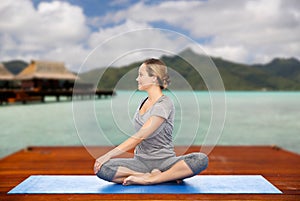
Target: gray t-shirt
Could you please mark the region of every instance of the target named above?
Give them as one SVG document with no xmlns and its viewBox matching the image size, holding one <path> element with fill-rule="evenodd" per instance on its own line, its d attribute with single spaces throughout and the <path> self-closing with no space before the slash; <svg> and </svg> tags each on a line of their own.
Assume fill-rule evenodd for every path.
<svg viewBox="0 0 300 201">
<path fill-rule="evenodd" d="M 164 95 L 158 99 L 154 105 L 150 108 L 142 115 L 140 115 L 139 110 L 146 99 L 142 101 L 136 112 L 134 116 L 134 124 L 136 131 L 140 130 L 144 123 L 152 116 L 158 116 L 164 118 L 165 120 L 157 130 L 147 138 L 143 140 L 140 144 L 136 146 L 135 151 L 135 156 L 147 159 L 162 159 L 170 157 L 175 156 L 174 147 L 172 139 L 172 133 L 174 125 L 174 121 L 175 111 L 174 105 L 171 99 Z"/>
</svg>

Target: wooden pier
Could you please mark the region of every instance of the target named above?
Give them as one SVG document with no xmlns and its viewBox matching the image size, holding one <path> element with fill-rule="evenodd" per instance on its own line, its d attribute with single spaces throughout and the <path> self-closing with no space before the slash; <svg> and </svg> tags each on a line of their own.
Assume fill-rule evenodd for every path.
<svg viewBox="0 0 300 201">
<path fill-rule="evenodd" d="M 277 147 L 265 146 L 216 146 L 209 156 L 210 161 L 209 166 L 202 174 L 215 175 L 262 175 L 275 186 L 284 193 L 282 194 L 46 194 L 30 194 L 7 195 L 7 192 L 31 175 L 49 175 L 53 174 L 58 175 L 92 175 L 94 160 L 84 147 L 29 147 L 0 160 L 0 200 L 12 201 L 21 200 L 88 200 L 187 200 L 286 200 L 300 200 L 300 155 L 283 150 Z M 113 147 L 91 147 L 92 151 L 97 151 L 100 155 L 105 153 Z M 201 150 L 200 147 L 194 146 L 188 149 L 187 153 Z M 181 154 L 185 147 L 176 147 L 176 152 Z M 129 157 L 130 154 L 125 154 L 121 157 Z"/>
<path fill-rule="evenodd" d="M 0 105 L 4 103 L 13 103 L 20 102 L 24 104 L 34 101 L 45 102 L 45 98 L 48 97 L 55 97 L 56 101 L 60 101 L 62 96 L 67 98 L 67 100 L 72 100 L 72 98 L 83 99 L 100 98 L 104 96 L 104 97 L 111 96 L 115 95 L 115 92 L 111 90 L 99 90 L 93 91 L 79 90 L 75 92 L 72 91 L 74 90 L 24 90 L 18 89 L 20 90 L 0 90 Z"/>
</svg>

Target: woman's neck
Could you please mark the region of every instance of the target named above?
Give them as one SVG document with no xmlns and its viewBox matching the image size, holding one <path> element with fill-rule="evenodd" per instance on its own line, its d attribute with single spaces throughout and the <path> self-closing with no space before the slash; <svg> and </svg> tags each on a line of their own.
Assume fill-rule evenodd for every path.
<svg viewBox="0 0 300 201">
<path fill-rule="evenodd" d="M 161 89 L 160 88 L 156 88 L 157 87 L 153 88 L 149 88 L 151 89 L 147 90 L 148 96 L 148 100 L 153 103 L 157 101 L 163 94 Z"/>
</svg>

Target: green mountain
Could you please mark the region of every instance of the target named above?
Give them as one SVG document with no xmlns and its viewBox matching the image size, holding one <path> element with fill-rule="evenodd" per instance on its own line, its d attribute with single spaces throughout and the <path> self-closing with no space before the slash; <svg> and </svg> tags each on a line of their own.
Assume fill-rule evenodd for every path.
<svg viewBox="0 0 300 201">
<path fill-rule="evenodd" d="M 210 57 L 197 54 L 190 49 L 188 49 L 175 56 L 162 56 L 160 59 L 164 61 L 169 68 L 169 72 L 171 79 L 170 89 L 184 90 L 188 90 L 192 89 L 197 90 L 207 90 L 207 87 L 201 75 L 192 67 L 191 63 L 184 60 L 184 58 L 197 63 L 202 68 L 201 70 L 204 74 L 210 72 L 209 66 L 214 63 L 223 81 L 226 90 L 269 90 L 273 91 L 277 90 L 288 91 L 300 90 L 300 61 L 294 58 L 287 59 L 277 58 L 266 64 L 260 64 L 250 65 L 237 63 L 222 59 L 223 58 Z M 131 64 L 120 67 L 110 67 L 106 69 L 100 67 L 84 73 L 79 74 L 80 82 L 88 83 L 92 81 L 100 89 L 125 89 L 134 90 L 137 88 L 137 84 L 135 80 L 137 76 L 138 67 L 143 61 L 138 61 Z M 15 60 L 17 61 L 3 62 L 7 69 L 14 74 L 18 74 L 22 70 L 29 64 L 23 61 Z M 214 79 L 212 76 L 210 79 Z"/>
<path fill-rule="evenodd" d="M 284 77 L 279 74 L 277 74 L 271 70 L 271 71 L 264 69 L 268 64 L 262 65 L 264 68 L 257 67 L 247 65 L 243 64 L 239 64 L 227 61 L 220 59 L 214 58 L 213 60 L 218 68 L 223 80 L 226 90 L 300 90 L 300 83 L 295 80 L 288 77 Z M 298 72 L 300 72 L 300 64 L 298 61 Z M 279 68 L 283 69 L 286 67 L 283 65 Z"/>
<path fill-rule="evenodd" d="M 269 63 L 265 65 L 253 65 L 255 68 L 264 70 L 264 71 L 269 73 L 273 75 L 285 78 L 290 79 L 298 83 L 300 82 L 300 69 L 299 71 L 300 66 L 300 62 L 296 59 L 295 58 L 285 59 L 275 58 Z"/>
<path fill-rule="evenodd" d="M 170 88 L 187 90 L 189 85 L 195 90 L 207 90 L 205 83 L 197 71 L 186 61 L 182 59 L 182 57 L 201 62 L 202 61 L 204 68 L 207 63 L 212 61 L 216 66 L 221 76 L 226 90 L 300 90 L 300 62 L 296 59 L 276 59 L 264 65 L 253 65 L 241 64 L 229 61 L 219 58 L 212 57 L 211 59 L 205 56 L 197 54 L 188 48 L 177 56 L 162 56 L 160 59 L 164 61 L 172 70 L 169 74 L 174 82 L 171 82 Z M 98 79 L 99 75 L 103 74 L 100 81 L 98 82 L 98 88 L 108 88 L 112 89 L 116 87 L 118 89 L 135 89 L 136 85 L 137 67 L 143 62 L 141 61 L 125 66 L 116 68 L 116 67 L 109 68 L 103 73 L 103 69 L 98 69 L 79 75 L 84 80 L 93 80 Z"/>
<path fill-rule="evenodd" d="M 80 82 L 91 82 L 96 83 L 98 89 L 113 89 L 117 86 L 119 86 L 118 89 L 135 89 L 137 86 L 135 81 L 137 73 L 136 68 L 138 66 L 139 66 L 141 62 L 138 62 L 122 67 L 110 67 L 106 69 L 102 68 L 94 69 L 90 71 L 83 73 L 79 74 L 80 80 Z M 121 81 L 122 83 L 119 82 Z M 119 85 L 117 84 L 120 83 Z"/>
</svg>

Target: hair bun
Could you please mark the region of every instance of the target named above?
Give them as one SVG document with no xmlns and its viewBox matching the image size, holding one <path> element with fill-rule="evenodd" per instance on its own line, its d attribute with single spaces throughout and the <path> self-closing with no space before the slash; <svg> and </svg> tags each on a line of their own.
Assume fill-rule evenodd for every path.
<svg viewBox="0 0 300 201">
<path fill-rule="evenodd" d="M 169 75 L 165 75 L 162 79 L 163 83 L 163 88 L 166 89 L 170 83 L 170 79 Z"/>
</svg>

